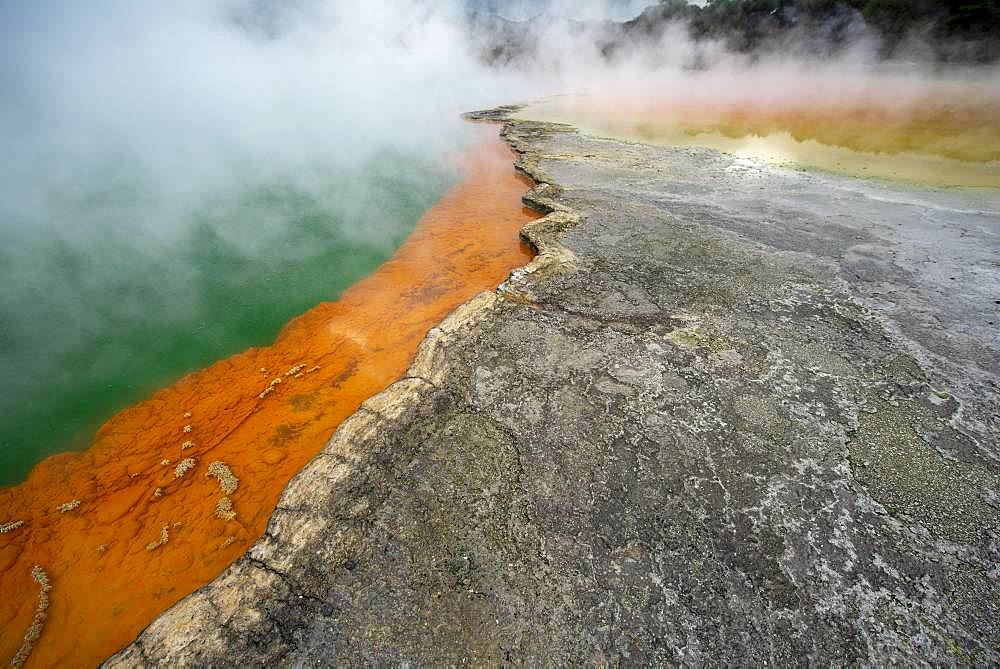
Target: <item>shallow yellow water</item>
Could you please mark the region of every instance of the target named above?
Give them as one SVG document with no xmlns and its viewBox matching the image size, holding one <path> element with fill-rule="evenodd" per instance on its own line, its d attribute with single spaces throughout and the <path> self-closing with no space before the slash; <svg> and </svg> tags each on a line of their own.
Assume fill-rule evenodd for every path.
<svg viewBox="0 0 1000 669">
<path fill-rule="evenodd" d="M 667 99 L 631 99 L 578 96 L 556 98 L 534 103 L 520 112 L 522 118 L 572 124 L 588 134 L 660 145 L 705 147 L 786 167 L 814 168 L 850 176 L 908 181 L 934 186 L 1000 188 L 1000 102 L 980 95 L 952 95 L 935 97 L 929 92 L 897 106 L 873 99 L 841 100 L 834 104 L 817 100 L 786 100 L 779 103 L 757 104 L 721 96 L 674 101 Z"/>
</svg>

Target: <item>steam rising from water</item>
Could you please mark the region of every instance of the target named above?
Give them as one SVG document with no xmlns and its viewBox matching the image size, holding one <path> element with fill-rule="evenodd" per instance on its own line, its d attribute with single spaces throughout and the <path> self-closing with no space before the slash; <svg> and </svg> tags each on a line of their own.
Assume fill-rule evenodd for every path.
<svg viewBox="0 0 1000 669">
<path fill-rule="evenodd" d="M 510 18 L 567 14 L 594 24 L 537 21 L 523 24 L 541 47 L 513 68 L 497 69 L 481 61 L 483 34 L 469 34 L 464 3 L 411 0 L 332 1 L 180 0 L 162 3 L 108 0 L 98 4 L 53 0 L 0 5 L 0 247 L 0 367 L 8 372 L 0 402 L 0 483 L 23 475 L 23 459 L 70 447 L 73 435 L 181 372 L 272 337 L 283 320 L 336 293 L 390 253 L 419 215 L 455 177 L 443 157 L 463 143 L 461 111 L 555 93 L 598 91 L 605 100 L 691 99 L 706 107 L 758 99 L 775 108 L 807 96 L 815 108 L 843 100 L 845 93 L 905 113 L 941 83 L 910 65 L 902 76 L 874 64 L 875 44 L 861 40 L 834 62 L 804 63 L 774 58 L 751 64 L 714 43 L 690 44 L 681 25 L 641 48 L 624 48 L 608 63 L 599 46 L 609 27 L 596 19 L 623 19 L 642 9 L 637 2 L 485 2 Z M 980 97 L 998 99 L 994 71 L 946 73 L 973 83 Z M 12 465 L 5 453 L 22 449 L 22 465 Z M 712 67 L 710 76 L 689 71 L 692 64 Z"/>
<path fill-rule="evenodd" d="M 85 445 L 88 433 L 116 410 L 191 369 L 273 338 L 285 320 L 338 293 L 387 258 L 456 175 L 443 156 L 462 144 L 464 128 L 456 114 L 479 95 L 475 61 L 452 58 L 458 35 L 418 8 L 372 3 L 362 15 L 339 3 L 292 3 L 270 12 L 265 4 L 217 2 L 137 3 L 112 0 L 98 7 L 69 2 L 4 4 L 0 10 L 0 138 L 5 154 L 0 166 L 0 366 L 6 373 L 0 396 L 0 484 L 16 482 L 41 455 Z"/>
<path fill-rule="evenodd" d="M 518 0 L 372 0 L 362 6 L 330 0 L 226 0 L 159 3 L 107 0 L 96 7 L 62 0 L 43 3 L 5 3 L 0 9 L 0 130 L 6 158 L 0 165 L 0 226 L 65 231 L 92 226 L 62 211 L 83 202 L 99 207 L 119 205 L 121 190 L 145 213 L 128 224 L 156 240 L 174 235 L 185 226 L 187 208 L 205 194 L 248 181 L 265 181 L 317 165 L 357 166 L 384 147 L 438 156 L 458 145 L 461 126 L 456 114 L 474 107 L 540 95 L 598 90 L 607 99 L 618 97 L 701 98 L 706 105 L 762 100 L 773 106 L 808 99 L 814 106 L 862 98 L 899 110 L 927 98 L 929 77 L 911 65 L 886 77 L 874 61 L 877 44 L 865 34 L 834 62 L 801 62 L 772 57 L 752 65 L 713 42 L 691 43 L 678 23 L 653 42 L 619 49 L 609 64 L 600 50 L 611 28 L 596 19 L 629 17 L 643 8 L 636 0 L 525 3 Z M 490 68 L 480 60 L 484 34 L 470 34 L 463 17 L 470 4 L 516 17 L 565 15 L 592 20 L 588 23 L 553 20 L 522 23 L 540 47 L 515 70 Z M 945 74 L 975 79 L 985 87 L 972 94 L 998 98 L 996 70 Z M 686 67 L 712 67 L 712 76 L 694 76 Z"/>
</svg>

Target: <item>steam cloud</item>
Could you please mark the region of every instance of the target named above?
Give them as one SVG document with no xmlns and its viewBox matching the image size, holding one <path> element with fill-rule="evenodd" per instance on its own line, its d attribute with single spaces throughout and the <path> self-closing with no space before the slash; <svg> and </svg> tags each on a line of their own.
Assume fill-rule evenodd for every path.
<svg viewBox="0 0 1000 669">
<path fill-rule="evenodd" d="M 115 366 L 114 342 L 102 350 L 108 322 L 124 324 L 147 317 L 184 322 L 197 308 L 196 267 L 177 257 L 176 244 L 196 238 L 214 199 L 250 184 L 282 184 L 337 213 L 343 233 L 360 245 L 391 246 L 400 230 L 390 222 L 398 213 L 385 198 L 387 180 L 395 191 L 426 189 L 429 178 L 409 171 L 422 160 L 433 165 L 463 144 L 469 129 L 458 117 L 462 111 L 559 93 L 598 91 L 605 100 L 700 98 L 703 104 L 761 101 L 778 106 L 807 95 L 818 106 L 852 96 L 899 108 L 932 95 L 941 78 L 972 80 L 978 93 L 997 100 L 996 70 L 932 72 L 895 62 L 889 87 L 875 41 L 863 32 L 834 61 L 800 61 L 774 53 L 762 59 L 730 53 L 722 42 L 692 42 L 680 23 L 638 46 L 620 45 L 609 59 L 607 46 L 617 30 L 609 21 L 627 19 L 642 11 L 642 0 L 578 2 L 376 0 L 358 4 L 328 0 L 175 0 L 164 2 L 51 0 L 0 4 L 0 217 L 0 361 L 10 378 L 0 396 L 0 412 L 9 411 L 64 374 L 66 356 L 95 351 L 92 369 Z M 294 264 L 302 248 L 284 255 L 280 241 L 286 224 L 280 208 L 251 211 L 238 207 L 212 231 L 251 259 Z M 486 50 L 499 28 L 532 39 L 532 52 L 491 63 Z M 386 151 L 399 157 L 397 174 L 370 173 Z M 114 305 L 95 312 L 95 299 L 112 288 L 121 292 Z M 468 20 L 473 9 L 506 17 L 487 24 Z M 144 277 L 139 286 L 117 286 L 115 276 Z M 101 264 L 113 247 L 115 266 Z M 35 353 L 24 357 L 25 341 Z"/>
<path fill-rule="evenodd" d="M 169 216 L 180 205 L 233 179 L 266 178 L 317 161 L 356 165 L 386 145 L 438 154 L 458 146 L 459 112 L 479 106 L 548 94 L 593 90 L 608 92 L 645 90 L 685 96 L 676 86 L 692 84 L 686 72 L 694 65 L 725 73 L 718 85 L 748 95 L 779 98 L 802 95 L 789 73 L 805 71 L 813 83 L 809 96 L 842 97 L 839 87 L 849 74 L 853 92 L 898 103 L 899 88 L 881 95 L 882 80 L 859 85 L 858 74 L 869 78 L 877 68 L 877 40 L 863 33 L 835 62 L 796 62 L 774 55 L 756 64 L 728 52 L 721 42 L 690 42 L 679 23 L 654 41 L 619 49 L 610 64 L 600 48 L 609 41 L 607 19 L 626 19 L 643 10 L 644 0 L 530 3 L 523 0 L 376 0 L 360 5 L 329 0 L 227 0 L 160 3 L 107 0 L 95 6 L 58 0 L 42 3 L 5 3 L 0 9 L 0 91 L 0 126 L 6 158 L 0 167 L 0 225 L 75 226 L 51 210 L 54 203 L 76 195 L 96 166 L 118 168 L 122 179 L 143 182 L 150 209 Z M 495 68 L 482 61 L 482 31 L 471 31 L 464 18 L 471 7 L 519 20 L 537 18 L 514 26 L 513 30 L 531 34 L 538 49 L 515 68 Z M 133 222 L 154 235 L 168 234 L 160 215 Z M 903 96 L 919 96 L 926 72 L 913 70 Z M 975 78 L 995 82 L 995 70 Z M 752 64 L 755 80 L 744 76 Z"/>
</svg>

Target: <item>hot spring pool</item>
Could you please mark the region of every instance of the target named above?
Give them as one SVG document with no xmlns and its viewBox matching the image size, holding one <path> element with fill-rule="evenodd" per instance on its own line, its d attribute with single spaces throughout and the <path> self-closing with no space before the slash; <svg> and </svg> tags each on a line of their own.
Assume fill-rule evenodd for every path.
<svg viewBox="0 0 1000 669">
<path fill-rule="evenodd" d="M 422 215 L 457 179 L 454 170 L 410 152 L 384 151 L 357 165 L 337 168 L 319 166 L 282 178 L 250 180 L 202 196 L 179 209 L 154 198 L 139 180 L 119 169 L 95 174 L 75 191 L 55 194 L 49 210 L 54 217 L 40 225 L 19 225 L 17 221 L 0 221 L 0 366 L 6 373 L 0 396 L 0 486 L 22 481 L 35 463 L 54 453 L 88 447 L 95 430 L 113 414 L 184 374 L 252 346 L 269 343 L 288 320 L 322 301 L 336 299 L 343 290 L 385 261 L 408 235 Z"/>
</svg>

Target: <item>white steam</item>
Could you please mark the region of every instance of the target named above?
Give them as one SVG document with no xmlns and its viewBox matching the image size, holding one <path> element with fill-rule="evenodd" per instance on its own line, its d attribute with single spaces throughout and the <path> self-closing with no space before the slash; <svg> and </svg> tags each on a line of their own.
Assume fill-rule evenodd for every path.
<svg viewBox="0 0 1000 669">
<path fill-rule="evenodd" d="M 477 6 L 516 18 L 570 16 L 593 23 L 536 20 L 522 24 L 540 47 L 517 71 L 489 68 L 479 58 L 484 36 L 467 34 L 462 12 L 469 6 L 458 0 L 372 0 L 362 5 L 331 0 L 266 1 L 262 0 L 175 0 L 163 3 L 110 0 L 94 3 L 53 0 L 41 3 L 0 4 L 0 136 L 6 157 L 0 166 L 0 224 L 63 225 L 51 204 L 77 195 L 94 170 L 118 169 L 124 182 L 140 184 L 151 214 L 143 224 L 160 234 L 174 207 L 235 180 L 262 179 L 316 162 L 357 163 L 386 145 L 439 154 L 455 147 L 460 125 L 456 115 L 468 109 L 546 94 L 598 90 L 610 96 L 621 90 L 681 93 L 676 86 L 691 86 L 690 67 L 713 67 L 716 84 L 742 95 L 795 96 L 799 88 L 786 74 L 803 66 L 775 57 L 750 69 L 745 57 L 731 55 L 718 43 L 692 44 L 679 24 L 655 43 L 619 50 L 609 66 L 599 48 L 609 29 L 597 19 L 627 18 L 642 10 L 643 0 L 565 1 L 479 0 Z M 860 29 L 854 44 L 833 63 L 807 64 L 812 93 L 837 97 L 836 87 L 847 75 L 857 89 L 857 78 L 874 72 L 877 41 Z M 873 77 L 866 95 L 880 97 L 882 77 Z"/>
<path fill-rule="evenodd" d="M 362 3 L 327 0 L 132 0 L 0 2 L 0 366 L 8 374 L 0 399 L 0 457 L 11 433 L 28 446 L 36 439 L 22 430 L 19 416 L 38 416 L 35 436 L 47 436 L 45 408 L 60 387 L 67 407 L 77 405 L 72 393 L 86 375 L 96 392 L 160 355 L 156 347 L 165 322 L 190 338 L 160 356 L 181 355 L 175 348 L 210 340 L 229 316 L 204 295 L 222 284 L 236 298 L 252 282 L 263 293 L 287 279 L 286 268 L 344 238 L 380 257 L 399 241 L 400 226 L 390 223 L 442 184 L 429 167 L 464 145 L 470 127 L 458 117 L 464 111 L 562 93 L 595 92 L 606 104 L 653 105 L 682 99 L 697 105 L 785 105 L 808 99 L 816 106 L 835 105 L 850 97 L 902 110 L 935 94 L 942 78 L 973 80 L 976 97 L 999 100 L 996 71 L 929 73 L 909 64 L 888 69 L 877 63 L 878 43 L 860 26 L 847 49 L 833 61 L 805 61 L 780 55 L 800 52 L 791 46 L 759 61 L 730 53 L 718 42 L 691 43 L 684 25 L 674 25 L 653 41 L 618 46 L 610 60 L 605 49 L 618 30 L 608 20 L 626 20 L 641 10 L 642 1 L 477 0 L 477 6 L 520 22 L 496 22 L 513 37 L 526 37 L 533 48 L 491 65 L 484 58 L 491 36 L 466 21 L 472 0 L 368 0 Z M 292 206 L 318 210 L 342 229 L 335 236 L 300 212 L 294 230 L 285 211 Z M 206 246 L 236 269 L 216 271 Z M 292 196 L 267 199 L 276 184 Z M 406 208 L 393 200 L 400 192 L 413 197 Z M 309 294 L 328 298 L 315 284 Z M 234 352 L 219 344 L 218 357 Z"/>
</svg>

